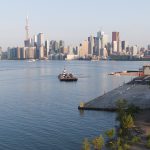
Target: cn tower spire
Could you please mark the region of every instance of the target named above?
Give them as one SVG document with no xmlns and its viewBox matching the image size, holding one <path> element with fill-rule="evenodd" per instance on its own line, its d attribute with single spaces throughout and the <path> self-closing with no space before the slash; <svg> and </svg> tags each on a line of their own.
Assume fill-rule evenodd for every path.
<svg viewBox="0 0 150 150">
<path fill-rule="evenodd" d="M 27 15 L 26 20 L 26 24 L 25 28 L 26 32 L 26 40 L 30 39 L 29 38 L 29 20 Z"/>
</svg>

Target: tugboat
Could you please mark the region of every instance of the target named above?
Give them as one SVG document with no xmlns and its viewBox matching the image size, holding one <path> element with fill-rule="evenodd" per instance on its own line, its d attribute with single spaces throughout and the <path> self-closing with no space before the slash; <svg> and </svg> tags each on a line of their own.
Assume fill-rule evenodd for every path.
<svg viewBox="0 0 150 150">
<path fill-rule="evenodd" d="M 64 69 L 62 73 L 63 74 L 59 74 L 58 76 L 58 79 L 61 81 L 66 81 L 70 82 L 73 81 L 77 81 L 78 79 L 79 78 L 75 77 L 70 73 L 67 73 L 66 69 Z"/>
</svg>

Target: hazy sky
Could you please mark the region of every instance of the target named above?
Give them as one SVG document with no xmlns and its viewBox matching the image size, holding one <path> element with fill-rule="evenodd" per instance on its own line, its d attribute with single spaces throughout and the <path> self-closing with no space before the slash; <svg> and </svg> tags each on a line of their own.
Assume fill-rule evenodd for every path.
<svg viewBox="0 0 150 150">
<path fill-rule="evenodd" d="M 95 35 L 98 30 L 103 29 L 104 32 L 109 35 L 109 40 L 111 40 L 111 31 L 119 31 L 120 33 L 121 40 L 125 40 L 132 44 L 137 44 L 141 46 L 143 45 L 146 46 L 150 41 L 150 0 L 1 0 L 0 5 L 1 6 L 0 13 L 0 45 L 5 49 L 9 46 L 23 46 L 23 41 L 25 37 L 25 19 L 27 14 L 29 15 L 30 31 L 31 36 L 36 33 L 43 32 L 46 38 L 50 40 L 58 40 L 62 39 L 68 44 L 78 44 L 87 38 L 91 34 Z"/>
</svg>

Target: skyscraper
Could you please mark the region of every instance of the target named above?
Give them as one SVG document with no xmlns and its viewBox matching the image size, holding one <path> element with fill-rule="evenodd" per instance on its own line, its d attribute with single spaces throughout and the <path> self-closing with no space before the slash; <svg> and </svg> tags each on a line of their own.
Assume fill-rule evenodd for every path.
<svg viewBox="0 0 150 150">
<path fill-rule="evenodd" d="M 46 40 L 45 43 L 45 52 L 44 53 L 45 57 L 48 57 L 49 54 L 50 44 L 49 40 Z"/>
<path fill-rule="evenodd" d="M 107 47 L 107 43 L 108 43 L 108 36 L 103 32 L 102 31 L 97 32 L 97 36 L 100 41 L 100 43 L 99 43 L 99 56 L 103 56 L 104 53 L 104 51 L 107 51 L 107 49 L 105 49 Z M 105 49 L 105 50 L 104 49 Z"/>
<path fill-rule="evenodd" d="M 126 41 L 122 41 L 121 44 L 122 51 L 123 49 L 125 52 L 127 45 Z"/>
<path fill-rule="evenodd" d="M 32 40 L 32 44 L 35 48 L 37 45 L 37 35 L 34 35 Z"/>
<path fill-rule="evenodd" d="M 89 41 L 85 40 L 81 43 L 83 44 L 80 44 L 79 55 L 80 57 L 84 58 L 88 56 L 88 42 Z"/>
<path fill-rule="evenodd" d="M 118 46 L 117 41 L 113 41 L 112 46 L 113 44 L 113 52 L 116 53 L 117 53 L 118 49 L 117 51 Z"/>
<path fill-rule="evenodd" d="M 92 36 L 88 37 L 88 53 L 91 57 L 93 55 L 94 45 L 94 38 L 95 37 Z"/>
<path fill-rule="evenodd" d="M 148 46 L 148 50 L 150 50 L 150 43 Z"/>
<path fill-rule="evenodd" d="M 44 34 L 43 33 L 39 33 L 37 36 L 37 47 L 45 46 L 44 45 Z"/>
<path fill-rule="evenodd" d="M 44 44 L 44 34 L 43 33 L 39 33 L 37 36 L 37 44 L 36 57 L 40 59 L 43 59 L 44 57 L 44 53 L 45 49 Z"/>
<path fill-rule="evenodd" d="M 114 50 L 114 45 L 113 44 L 115 40 L 117 44 L 117 52 L 120 52 L 120 43 L 119 45 L 120 41 L 119 32 L 112 32 L 112 40 L 113 52 Z M 115 46 L 116 46 L 116 45 L 115 44 Z"/>
<path fill-rule="evenodd" d="M 0 47 L 0 60 L 2 57 L 2 47 Z"/>
<path fill-rule="evenodd" d="M 59 53 L 64 53 L 64 50 L 65 44 L 63 40 L 60 40 L 59 43 Z"/>
</svg>

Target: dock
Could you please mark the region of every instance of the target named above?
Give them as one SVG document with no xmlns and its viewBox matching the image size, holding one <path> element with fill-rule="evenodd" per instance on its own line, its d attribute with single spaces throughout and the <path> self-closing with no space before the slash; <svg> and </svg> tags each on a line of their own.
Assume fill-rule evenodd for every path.
<svg viewBox="0 0 150 150">
<path fill-rule="evenodd" d="M 150 109 L 150 85 L 146 84 L 131 84 L 127 83 L 129 84 L 125 84 L 109 92 L 94 99 L 86 103 L 81 103 L 79 107 L 77 108 L 80 110 L 91 110 L 108 111 L 116 111 L 116 101 L 120 99 L 124 99 L 127 100 L 128 104 L 133 104 L 141 109 Z"/>
<path fill-rule="evenodd" d="M 138 71 L 126 70 L 128 71 L 114 72 L 113 72 L 107 75 L 114 75 L 119 76 L 117 75 L 122 76 L 136 76 L 134 77 L 139 76 L 144 76 L 143 71 Z"/>
</svg>

